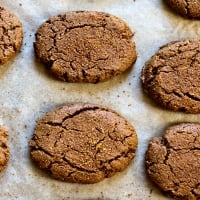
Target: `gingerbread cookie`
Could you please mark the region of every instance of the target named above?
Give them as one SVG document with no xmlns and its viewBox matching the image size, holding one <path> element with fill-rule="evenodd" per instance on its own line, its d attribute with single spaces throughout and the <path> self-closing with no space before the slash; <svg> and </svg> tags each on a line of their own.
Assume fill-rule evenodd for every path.
<svg viewBox="0 0 200 200">
<path fill-rule="evenodd" d="M 4 170 L 6 167 L 9 159 L 10 153 L 9 148 L 7 144 L 8 140 L 7 142 L 8 133 L 5 129 L 4 127 L 0 126 L 0 172 Z"/>
<path fill-rule="evenodd" d="M 34 44 L 36 56 L 39 60 L 47 66 L 54 76 L 61 80 L 69 82 L 84 82 L 95 83 L 107 80 L 123 72 L 132 66 L 136 59 L 136 51 L 134 42 L 131 40 L 133 35 L 130 29 L 124 21 L 114 16 L 102 12 L 88 11 L 77 11 L 75 12 L 67 12 L 67 13 L 52 17 L 40 26 L 36 34 L 36 40 Z"/>
<path fill-rule="evenodd" d="M 142 84 L 145 92 L 156 102 L 163 107 L 170 110 L 177 111 L 183 111 L 187 113 L 200 113 L 200 48 L 200 40 L 185 40 L 183 41 L 172 42 L 160 48 L 160 49 L 145 65 L 142 72 Z"/>
<path fill-rule="evenodd" d="M 3 7 L 0 7 L 0 39 L 1 37 L 0 46 L 0 64 L 3 64 L 13 57 L 19 50 L 21 46 L 23 36 L 22 25 L 18 18 Z"/>
<path fill-rule="evenodd" d="M 200 135 L 200 124 L 192 123 L 183 123 L 181 124 L 172 126 L 166 130 L 165 135 L 161 138 L 154 138 L 150 143 L 148 149 L 146 153 L 146 168 L 147 174 L 152 181 L 165 193 L 170 196 L 176 199 L 183 200 L 200 200 Z"/>
<path fill-rule="evenodd" d="M 200 1 L 198 0 L 165 0 L 165 1 L 169 6 L 170 7 L 176 12 L 182 15 L 183 16 L 190 18 L 193 18 L 200 19 Z"/>
<path fill-rule="evenodd" d="M 42 169 L 48 172 L 53 178 L 69 182 L 84 183 L 95 183 L 100 181 L 107 177 L 112 177 L 115 173 L 125 169 L 134 157 L 137 145 L 137 136 L 133 127 L 122 117 L 115 112 L 111 110 L 98 105 L 86 104 L 70 104 L 57 109 L 48 113 L 41 119 L 37 123 L 34 134 L 30 142 L 32 160 Z"/>
</svg>

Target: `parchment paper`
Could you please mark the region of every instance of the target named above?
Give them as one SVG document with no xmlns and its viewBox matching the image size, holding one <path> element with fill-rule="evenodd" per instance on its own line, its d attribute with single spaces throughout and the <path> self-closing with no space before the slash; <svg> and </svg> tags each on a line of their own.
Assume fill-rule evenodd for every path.
<svg viewBox="0 0 200 200">
<path fill-rule="evenodd" d="M 149 59 L 157 50 L 162 45 L 173 40 L 196 37 L 200 37 L 200 21 L 186 20 L 170 11 L 160 0 L 82 0 L 0 0 L 0 4 L 16 14 L 23 24 L 24 34 L 23 45 L 19 54 L 6 64 L 0 67 L 0 123 L 6 127 L 9 131 L 9 144 L 11 151 L 11 157 L 7 169 L 0 176 L 0 200 L 37 200 L 95 200 L 99 199 L 110 200 L 163 200 L 170 199 L 163 196 L 148 180 L 145 175 L 144 160 L 144 156 L 149 140 L 155 136 L 161 136 L 164 129 L 171 124 L 179 122 L 200 122 L 200 115 L 196 115 L 177 113 L 164 110 L 158 107 L 144 95 L 141 89 L 140 78 L 140 73 L 145 61 Z M 136 158 L 125 171 L 116 175 L 97 184 L 89 185 L 85 185 L 66 183 L 52 179 L 32 164 L 29 158 L 29 154 L 28 141 L 33 133 L 36 120 L 42 116 L 47 112 L 67 102 L 88 102 L 100 104 L 114 109 L 127 119 L 135 128 L 138 135 L 139 143 Z M 33 51 L 34 33 L 41 24 L 50 17 L 69 10 L 96 10 L 110 13 L 124 19 L 135 33 L 134 39 L 136 43 L 138 56 L 137 62 L 132 69 L 122 75 L 104 83 L 96 84 L 73 84 L 61 82 L 52 78 L 47 72 L 42 65 L 35 60 Z"/>
</svg>

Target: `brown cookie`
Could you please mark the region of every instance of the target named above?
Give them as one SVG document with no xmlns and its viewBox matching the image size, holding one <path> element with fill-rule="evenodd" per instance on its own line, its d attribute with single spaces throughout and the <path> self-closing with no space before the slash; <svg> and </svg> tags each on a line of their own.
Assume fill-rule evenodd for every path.
<svg viewBox="0 0 200 200">
<path fill-rule="evenodd" d="M 7 141 L 8 133 L 5 129 L 4 127 L 0 126 L 0 172 L 4 170 L 7 165 L 9 158 L 10 154 L 8 144 L 7 146 Z"/>
<path fill-rule="evenodd" d="M 21 22 L 19 21 L 17 17 L 9 12 L 9 11 L 2 7 L 0 7 L 0 39 L 1 37 L 0 46 L 0 64 L 4 64 L 6 62 L 16 54 L 19 50 L 21 46 L 22 42 L 23 35 L 22 26 Z"/>
<path fill-rule="evenodd" d="M 181 124 L 172 126 L 166 130 L 165 135 L 161 138 L 154 138 L 150 143 L 148 149 L 146 153 L 146 168 L 147 174 L 150 178 L 163 192 L 176 199 L 183 200 L 200 200 L 200 124 L 192 123 L 183 123 Z"/>
<path fill-rule="evenodd" d="M 165 108 L 170 110 L 177 111 L 183 111 L 187 113 L 200 113 L 200 48 L 200 40 L 184 40 L 170 43 L 162 47 L 145 65 L 142 72 L 142 84 L 145 92 L 154 100 L 160 105 Z"/>
<path fill-rule="evenodd" d="M 41 25 L 36 34 L 36 41 L 34 44 L 36 56 L 39 60 L 47 66 L 54 76 L 61 80 L 69 82 L 84 82 L 95 83 L 107 80 L 123 72 L 132 66 L 136 59 L 135 43 L 131 39 L 133 34 L 125 22 L 116 17 L 103 12 L 87 11 L 77 11 L 75 12 L 67 12 L 67 13 L 52 17 L 47 21 Z"/>
<path fill-rule="evenodd" d="M 190 18 L 193 18 L 200 19 L 200 1 L 198 0 L 164 0 L 172 9 L 183 16 Z"/>
<path fill-rule="evenodd" d="M 112 177 L 115 173 L 125 169 L 134 157 L 137 145 L 137 136 L 132 126 L 123 118 L 115 112 L 111 110 L 98 105 L 86 104 L 70 104 L 57 109 L 48 113 L 41 119 L 38 122 L 33 136 L 29 143 L 31 148 L 31 158 L 39 167 L 47 171 L 53 178 L 69 182 L 86 183 L 96 183 L 107 177 Z"/>
</svg>

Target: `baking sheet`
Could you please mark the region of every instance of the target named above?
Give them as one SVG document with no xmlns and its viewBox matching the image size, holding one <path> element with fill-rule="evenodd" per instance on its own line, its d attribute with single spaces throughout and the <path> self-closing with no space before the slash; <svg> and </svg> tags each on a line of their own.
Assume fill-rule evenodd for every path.
<svg viewBox="0 0 200 200">
<path fill-rule="evenodd" d="M 200 21 L 195 21 L 184 19 L 170 11 L 163 3 L 162 0 L 128 0 L 124 1 L 118 0 L 50 0 L 46 1 L 42 0 L 0 0 L 0 5 L 5 7 L 17 15 L 23 24 L 24 34 L 23 45 L 19 54 L 13 59 L 6 64 L 0 67 L 0 124 L 3 124 L 10 131 L 9 142 L 11 152 L 11 156 L 8 167 L 0 176 L 0 199 L 3 200 L 33 200 L 37 199 L 42 200 L 95 200 L 99 199 L 104 200 L 165 200 L 170 199 L 163 196 L 147 179 L 145 175 L 144 162 L 144 155 L 149 141 L 152 137 L 162 135 L 162 131 L 168 126 L 174 123 L 181 122 L 200 122 L 200 115 L 185 114 L 166 111 L 158 107 L 149 100 L 142 92 L 140 82 L 140 73 L 145 61 L 149 59 L 161 45 L 174 40 L 196 37 L 200 37 Z M 31 164 L 29 157 L 29 153 L 28 142 L 33 132 L 36 120 L 42 116 L 47 112 L 67 102 L 89 102 L 103 105 L 114 109 L 127 119 L 135 128 L 138 134 L 139 144 L 136 157 L 134 161 L 125 171 L 114 176 L 99 183 L 91 185 L 85 185 L 66 183 L 51 179 L 44 173 Z M 40 24 L 46 20 L 51 16 L 70 10 L 96 10 L 110 13 L 124 19 L 135 33 L 134 39 L 137 47 L 138 58 L 133 68 L 124 74 L 106 82 L 97 84 L 74 84 L 61 82 L 49 76 L 43 66 L 35 60 L 33 48 L 34 34 Z"/>
</svg>

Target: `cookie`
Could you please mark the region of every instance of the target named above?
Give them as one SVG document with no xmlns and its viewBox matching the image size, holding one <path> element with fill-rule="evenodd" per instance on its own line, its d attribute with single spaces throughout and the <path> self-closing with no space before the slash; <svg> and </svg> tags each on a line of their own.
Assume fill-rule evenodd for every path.
<svg viewBox="0 0 200 200">
<path fill-rule="evenodd" d="M 165 193 L 170 196 L 176 199 L 183 200 L 200 200 L 200 135 L 200 124 L 192 123 L 183 123 L 181 124 L 175 125 L 168 128 L 165 132 L 164 136 L 161 138 L 155 137 L 150 143 L 148 149 L 146 153 L 146 168 L 147 174 L 152 181 Z"/>
<path fill-rule="evenodd" d="M 85 183 L 95 183 L 112 176 L 117 172 L 124 170 L 134 157 L 137 145 L 137 136 L 133 127 L 122 117 L 115 112 L 111 110 L 98 105 L 86 104 L 69 104 L 46 114 L 46 115 L 37 122 L 34 134 L 29 144 L 31 149 L 31 158 L 36 164 L 40 168 L 48 172 L 53 178 L 68 182 Z"/>
<path fill-rule="evenodd" d="M 198 0 L 165 0 L 165 1 L 169 6 L 170 7 L 176 12 L 180 14 L 185 17 L 192 18 L 200 19 L 200 1 Z"/>
<path fill-rule="evenodd" d="M 0 126 L 0 172 L 4 170 L 6 168 L 9 158 L 10 154 L 8 145 L 7 144 L 8 140 L 7 142 L 8 133 L 5 129 L 4 127 Z"/>
<path fill-rule="evenodd" d="M 23 33 L 22 29 L 22 25 L 18 18 L 3 7 L 0 7 L 0 39 L 1 37 L 0 46 L 0 64 L 4 64 L 5 63 L 9 60 L 18 52 L 20 48 L 22 43 Z"/>
<path fill-rule="evenodd" d="M 133 35 L 132 32 L 125 22 L 118 18 L 109 14 L 101 12 L 89 11 L 75 11 L 73 12 L 69 12 L 52 17 L 40 26 L 36 34 L 36 40 L 34 44 L 36 57 L 47 66 L 51 73 L 60 80 L 70 82 L 84 82 L 95 83 L 105 81 L 123 72 L 132 66 L 132 65 L 136 60 L 136 51 L 134 42 L 131 40 Z"/>
<path fill-rule="evenodd" d="M 160 49 L 145 65 L 142 71 L 141 79 L 143 88 L 146 93 L 157 103 L 163 107 L 170 110 L 175 111 L 182 111 L 188 113 L 200 113 L 200 48 L 200 40 L 184 40 L 182 41 L 172 42 L 160 48 Z"/>
</svg>

